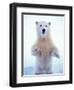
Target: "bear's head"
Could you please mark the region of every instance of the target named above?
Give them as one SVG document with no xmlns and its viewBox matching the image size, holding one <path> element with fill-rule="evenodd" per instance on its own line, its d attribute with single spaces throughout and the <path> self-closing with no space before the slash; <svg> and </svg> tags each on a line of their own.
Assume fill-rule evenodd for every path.
<svg viewBox="0 0 74 90">
<path fill-rule="evenodd" d="M 39 38 L 47 38 L 49 34 L 49 31 L 51 23 L 50 22 L 48 23 L 44 21 L 39 21 L 41 22 L 36 21 L 36 26 L 38 37 Z"/>
</svg>

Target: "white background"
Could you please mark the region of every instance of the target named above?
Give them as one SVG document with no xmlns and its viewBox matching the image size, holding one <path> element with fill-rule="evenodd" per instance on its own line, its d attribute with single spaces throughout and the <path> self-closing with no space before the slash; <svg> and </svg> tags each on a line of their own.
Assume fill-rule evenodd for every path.
<svg viewBox="0 0 74 90">
<path fill-rule="evenodd" d="M 22 1 L 18 0 L 1 0 L 0 3 L 0 90 L 7 90 L 5 89 L 10 90 L 14 88 L 10 88 L 8 85 L 9 81 L 9 3 L 16 1 L 17 2 L 36 3 L 51 4 L 56 5 L 54 4 L 59 5 L 70 5 L 74 6 L 74 0 L 43 0 L 45 1 L 41 0 L 20 0 Z M 34 87 L 32 87 L 18 88 L 15 89 L 21 89 L 22 90 L 27 89 L 25 90 L 30 90 L 33 89 L 31 90 L 41 89 L 46 90 L 44 89 L 50 90 L 48 89 L 53 90 L 57 90 L 61 89 L 61 90 L 65 89 L 70 90 L 68 89 L 73 90 L 74 88 L 74 84 L 72 85 L 56 85 L 58 86 L 54 85 L 48 86 Z"/>
<path fill-rule="evenodd" d="M 65 19 L 64 16 L 44 16 L 40 15 L 42 16 L 38 15 L 24 15 L 24 19 L 23 17 L 24 21 L 24 28 L 23 26 L 24 30 L 24 38 L 23 36 L 24 40 L 24 67 L 31 67 L 29 66 L 33 67 L 35 65 L 36 61 L 36 60 L 35 56 L 32 55 L 31 50 L 32 47 L 36 42 L 37 37 L 38 39 L 37 34 L 36 25 L 36 21 L 44 21 L 48 22 L 46 23 L 51 22 L 51 24 L 49 32 L 51 33 L 51 37 L 53 41 L 53 42 L 55 45 L 59 50 L 59 55 L 60 53 L 63 54 L 63 55 L 60 55 L 59 63 L 58 63 L 59 65 L 62 61 L 63 63 L 64 57 L 64 51 L 65 53 L 64 49 L 64 45 L 65 45 L 64 41 L 65 37 L 64 38 L 65 33 L 64 28 L 65 23 Z M 60 65 L 59 69 L 61 67 Z M 57 61 L 59 60 L 54 60 Z M 26 42 L 26 46 L 25 44 Z"/>
</svg>

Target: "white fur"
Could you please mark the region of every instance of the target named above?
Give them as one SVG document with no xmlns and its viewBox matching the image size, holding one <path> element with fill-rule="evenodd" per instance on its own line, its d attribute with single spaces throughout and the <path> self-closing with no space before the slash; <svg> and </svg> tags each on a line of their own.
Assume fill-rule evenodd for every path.
<svg viewBox="0 0 74 90">
<path fill-rule="evenodd" d="M 37 22 L 36 25 L 36 27 L 38 38 L 43 38 L 47 37 L 47 36 L 49 33 L 49 27 L 50 25 L 48 24 L 51 24 L 43 21 L 40 22 Z M 45 33 L 43 35 L 42 30 L 45 29 Z M 42 25 L 41 27 L 39 26 Z"/>
<path fill-rule="evenodd" d="M 51 56 L 52 57 L 54 55 L 58 57 L 59 57 L 58 54 L 57 49 L 54 49 L 51 54 L 48 55 L 50 56 L 45 57 L 41 55 L 39 55 L 40 51 L 39 48 L 35 47 L 33 47 L 32 50 L 32 54 L 35 55 L 37 60 L 36 65 L 36 70 L 35 74 L 51 74 L 52 72 L 52 68 L 51 70 L 52 64 Z M 49 23 L 42 21 L 40 22 L 36 22 L 36 27 L 38 38 L 45 38 L 49 35 L 49 31 L 50 23 Z M 45 29 L 45 33 L 43 35 L 42 30 Z M 41 25 L 41 26 L 40 27 L 40 25 Z"/>
</svg>

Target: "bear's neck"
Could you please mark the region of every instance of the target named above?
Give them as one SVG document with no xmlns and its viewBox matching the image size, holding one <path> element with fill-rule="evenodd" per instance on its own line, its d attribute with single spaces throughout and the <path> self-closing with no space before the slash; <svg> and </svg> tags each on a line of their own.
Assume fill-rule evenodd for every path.
<svg viewBox="0 0 74 90">
<path fill-rule="evenodd" d="M 51 38 L 39 38 L 37 41 L 37 45 L 41 47 L 45 47 L 47 46 L 50 47 L 48 48 L 53 47 L 53 43 Z"/>
<path fill-rule="evenodd" d="M 50 39 L 48 38 L 39 38 L 38 41 L 42 41 L 40 42 L 44 41 L 48 41 Z"/>
<path fill-rule="evenodd" d="M 38 38 L 38 42 L 49 42 L 50 41 L 51 42 L 52 41 L 51 38 L 47 37 L 45 38 Z"/>
</svg>

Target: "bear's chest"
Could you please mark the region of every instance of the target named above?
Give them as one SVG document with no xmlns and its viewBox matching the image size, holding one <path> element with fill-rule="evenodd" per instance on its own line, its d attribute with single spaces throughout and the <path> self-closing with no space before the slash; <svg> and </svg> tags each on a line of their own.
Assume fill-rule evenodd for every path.
<svg viewBox="0 0 74 90">
<path fill-rule="evenodd" d="M 47 40 L 42 40 L 38 41 L 37 45 L 40 51 L 41 55 L 45 57 L 46 56 L 48 56 L 51 52 L 53 47 L 53 43 L 52 45 L 51 41 Z"/>
</svg>

